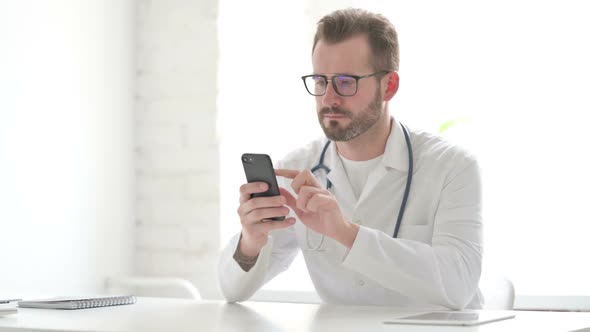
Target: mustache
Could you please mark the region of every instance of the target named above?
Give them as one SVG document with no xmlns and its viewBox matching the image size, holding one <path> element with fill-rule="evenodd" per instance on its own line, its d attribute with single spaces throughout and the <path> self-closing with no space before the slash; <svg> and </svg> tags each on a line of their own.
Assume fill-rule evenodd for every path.
<svg viewBox="0 0 590 332">
<path fill-rule="evenodd" d="M 353 115 L 350 111 L 336 107 L 324 107 L 320 109 L 319 114 L 320 116 L 324 116 L 327 114 L 335 114 L 345 116 L 351 118 L 353 117 Z"/>
</svg>

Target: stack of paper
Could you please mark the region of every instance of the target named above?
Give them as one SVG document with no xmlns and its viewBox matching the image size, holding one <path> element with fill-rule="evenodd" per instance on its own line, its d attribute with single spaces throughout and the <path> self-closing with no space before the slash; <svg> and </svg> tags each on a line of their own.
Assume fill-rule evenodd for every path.
<svg viewBox="0 0 590 332">
<path fill-rule="evenodd" d="M 18 312 L 17 305 L 17 301 L 19 300 L 7 299 L 5 300 L 0 298 L 0 316 L 5 315 L 14 314 Z"/>
</svg>

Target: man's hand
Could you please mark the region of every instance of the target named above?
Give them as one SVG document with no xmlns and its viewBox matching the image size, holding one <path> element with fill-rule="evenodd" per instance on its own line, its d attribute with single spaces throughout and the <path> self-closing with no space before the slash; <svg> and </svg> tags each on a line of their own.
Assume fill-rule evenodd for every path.
<svg viewBox="0 0 590 332">
<path fill-rule="evenodd" d="M 263 182 L 254 182 L 245 184 L 240 187 L 240 204 L 237 211 L 239 215 L 242 226 L 242 235 L 238 249 L 244 255 L 252 257 L 257 256 L 268 240 L 269 233 L 273 230 L 289 227 L 295 223 L 295 218 L 287 218 L 282 221 L 269 220 L 273 217 L 289 215 L 289 208 L 285 205 L 287 201 L 285 196 L 263 197 L 250 198 L 252 194 L 264 192 L 268 190 L 268 185 Z"/>
<path fill-rule="evenodd" d="M 301 221 L 308 227 L 316 232 L 323 234 L 338 241 L 347 247 L 351 248 L 358 232 L 359 226 L 349 222 L 344 218 L 339 205 L 335 197 L 327 190 L 322 188 L 315 177 L 310 170 L 305 170 L 301 171 L 284 169 L 276 169 L 274 173 L 278 176 L 282 176 L 293 180 L 291 185 L 298 197 L 296 198 L 288 191 L 284 188 L 280 188 L 281 193 L 286 199 L 286 204 L 293 209 Z"/>
</svg>

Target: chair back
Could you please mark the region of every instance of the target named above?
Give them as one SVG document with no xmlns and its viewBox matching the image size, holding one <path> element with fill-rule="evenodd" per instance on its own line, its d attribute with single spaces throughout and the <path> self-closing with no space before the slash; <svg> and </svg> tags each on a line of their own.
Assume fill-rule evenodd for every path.
<svg viewBox="0 0 590 332">
<path fill-rule="evenodd" d="M 508 310 L 512 310 L 514 305 L 515 293 L 515 289 L 513 284 L 509 278 L 499 275 L 482 275 L 479 286 L 484 298 L 484 302 L 483 309 Z"/>
<path fill-rule="evenodd" d="M 107 293 L 112 294 L 119 294 L 123 293 L 137 296 L 154 297 L 184 298 L 189 299 L 195 299 L 200 300 L 201 296 L 197 288 L 192 283 L 185 279 L 179 278 L 151 277 L 124 277 L 122 278 L 108 278 L 106 284 Z"/>
</svg>

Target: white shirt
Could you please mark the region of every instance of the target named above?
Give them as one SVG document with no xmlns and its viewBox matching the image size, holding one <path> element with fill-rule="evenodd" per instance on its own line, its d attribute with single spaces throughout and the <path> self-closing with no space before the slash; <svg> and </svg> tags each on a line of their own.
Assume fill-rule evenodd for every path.
<svg viewBox="0 0 590 332">
<path fill-rule="evenodd" d="M 305 227 L 299 220 L 292 227 L 272 232 L 268 242 L 260 253 L 255 266 L 247 273 L 232 259 L 239 240 L 238 233 L 223 250 L 219 263 L 220 286 L 226 299 L 231 302 L 246 300 L 266 282 L 288 268 L 298 252 L 302 251 L 311 279 L 323 302 L 340 304 L 406 306 L 417 307 L 480 308 L 483 300 L 477 286 L 481 272 L 482 250 L 481 190 L 479 167 L 474 157 L 460 148 L 426 132 L 410 131 L 414 160 L 413 181 L 398 238 L 392 237 L 406 182 L 408 167 L 408 150 L 400 124 L 394 121 L 381 164 L 372 171 L 359 198 L 355 197 L 334 143 L 329 145 L 324 162 L 332 171 L 327 175 L 333 185 L 331 191 L 338 201 L 344 216 L 350 221 L 361 226 L 351 250 L 327 236 L 319 251 L 308 250 L 308 241 L 314 246 L 320 243 L 321 236 Z M 321 151 L 328 139 L 322 138 L 287 155 L 275 167 L 300 170 L 310 169 L 318 163 Z M 292 191 L 289 179 L 278 177 L 279 185 Z M 319 183 L 326 183 L 325 176 L 320 176 Z"/>
<path fill-rule="evenodd" d="M 341 160 L 346 174 L 349 182 L 350 183 L 356 198 L 360 197 L 363 189 L 370 174 L 375 167 L 380 164 L 383 157 L 383 155 L 373 159 L 365 161 L 355 161 L 347 159 L 340 155 Z"/>
</svg>

